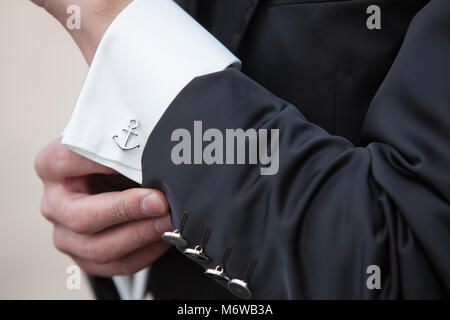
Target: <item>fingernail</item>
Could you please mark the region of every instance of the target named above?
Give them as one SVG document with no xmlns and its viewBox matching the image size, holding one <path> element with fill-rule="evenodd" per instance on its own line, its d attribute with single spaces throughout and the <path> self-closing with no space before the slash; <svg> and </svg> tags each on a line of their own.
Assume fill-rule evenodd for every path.
<svg viewBox="0 0 450 320">
<path fill-rule="evenodd" d="M 154 224 L 157 231 L 162 234 L 163 233 L 172 229 L 170 216 L 168 215 L 169 216 L 162 217 L 155 220 Z"/>
<path fill-rule="evenodd" d="M 163 202 L 155 192 L 153 192 L 143 198 L 141 205 L 142 209 L 144 213 L 145 214 L 149 216 L 159 216 L 167 213 L 167 209 L 164 203 Z"/>
</svg>

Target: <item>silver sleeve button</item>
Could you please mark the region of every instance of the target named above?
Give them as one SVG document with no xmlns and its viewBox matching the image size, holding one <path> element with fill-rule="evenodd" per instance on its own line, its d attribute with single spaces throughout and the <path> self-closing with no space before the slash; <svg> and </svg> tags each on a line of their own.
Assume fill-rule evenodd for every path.
<svg viewBox="0 0 450 320">
<path fill-rule="evenodd" d="M 257 263 L 257 260 L 252 260 L 252 261 L 244 278 L 245 279 L 233 279 L 229 281 L 227 286 L 230 291 L 237 296 L 243 299 L 250 299 L 252 296 L 252 294 L 248 284 L 255 268 Z"/>
<path fill-rule="evenodd" d="M 211 231 L 208 227 L 206 230 L 201 244 L 198 245 L 193 248 L 189 248 L 185 249 L 183 253 L 187 256 L 193 260 L 197 262 L 209 262 L 210 260 L 209 258 L 204 251 L 204 248 L 209 238 Z"/>
<path fill-rule="evenodd" d="M 182 232 L 186 224 L 188 218 L 188 214 L 185 212 L 183 215 L 181 223 L 179 228 L 173 231 L 168 232 L 164 232 L 162 236 L 162 240 L 168 243 L 176 246 L 185 247 L 187 244 L 187 240 L 183 237 Z"/>
<path fill-rule="evenodd" d="M 231 252 L 231 248 L 227 247 L 222 258 L 221 262 L 214 268 L 210 268 L 208 269 L 204 272 L 205 276 L 218 281 L 225 285 L 230 281 L 230 278 L 226 275 L 224 271 L 224 267 L 229 256 Z"/>
</svg>

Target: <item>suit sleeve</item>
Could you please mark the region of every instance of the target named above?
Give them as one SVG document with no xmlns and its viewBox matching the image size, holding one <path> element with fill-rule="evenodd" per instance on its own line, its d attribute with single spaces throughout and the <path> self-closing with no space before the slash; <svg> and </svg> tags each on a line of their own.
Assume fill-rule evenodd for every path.
<svg viewBox="0 0 450 320">
<path fill-rule="evenodd" d="M 143 186 L 159 188 L 165 192 L 171 207 L 173 228 L 178 226 L 184 211 L 189 212 L 189 219 L 183 232 L 191 247 L 200 243 L 205 229 L 210 228 L 212 232 L 204 250 L 212 260 L 203 267 L 213 267 L 218 264 L 226 246 L 233 249 L 224 269 L 231 278 L 243 278 L 251 259 L 257 259 L 258 263 L 249 284 L 255 299 L 347 298 L 441 298 L 450 296 L 450 2 L 443 0 L 434 0 L 422 9 L 412 21 L 401 49 L 385 80 L 372 101 L 362 129 L 365 147 L 356 147 L 344 138 L 331 135 L 305 118 L 296 107 L 275 96 L 235 68 L 199 77 L 190 82 L 173 101 L 149 137 L 142 158 Z M 216 128 L 223 132 L 228 128 L 279 129 L 279 169 L 276 175 L 260 175 L 260 165 L 175 165 L 171 159 L 172 146 L 171 133 L 178 128 L 185 128 L 191 131 L 195 120 L 201 120 L 204 129 Z M 381 273 L 381 289 L 370 290 L 367 285 L 372 264 L 379 266 Z"/>
</svg>

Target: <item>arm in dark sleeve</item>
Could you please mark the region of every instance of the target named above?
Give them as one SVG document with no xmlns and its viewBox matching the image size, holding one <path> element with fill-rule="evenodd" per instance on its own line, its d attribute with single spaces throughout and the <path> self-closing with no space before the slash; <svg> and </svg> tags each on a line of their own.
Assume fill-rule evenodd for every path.
<svg viewBox="0 0 450 320">
<path fill-rule="evenodd" d="M 233 249 L 224 270 L 231 278 L 243 278 L 251 258 L 259 261 L 249 284 L 255 298 L 427 298 L 448 297 L 450 292 L 450 3 L 445 0 L 434 0 L 417 14 L 411 24 L 398 57 L 372 102 L 365 120 L 362 134 L 367 146 L 359 149 L 342 137 L 332 135 L 307 120 L 297 108 L 275 96 L 237 70 L 230 69 L 194 79 L 175 99 L 150 136 L 142 159 L 144 187 L 158 187 L 165 192 L 171 206 L 173 227 L 179 225 L 184 210 L 191 215 L 183 232 L 191 247 L 201 242 L 204 230 L 208 227 L 213 231 L 205 249 L 211 260 L 205 267 L 217 266 L 226 246 Z M 174 165 L 171 160 L 171 134 L 175 129 L 185 128 L 191 131 L 195 120 L 202 120 L 203 129 L 216 128 L 224 132 L 226 128 L 280 129 L 279 170 L 276 175 L 260 175 L 260 165 Z M 369 265 L 379 265 L 381 272 L 381 290 L 369 290 L 366 285 Z"/>
</svg>

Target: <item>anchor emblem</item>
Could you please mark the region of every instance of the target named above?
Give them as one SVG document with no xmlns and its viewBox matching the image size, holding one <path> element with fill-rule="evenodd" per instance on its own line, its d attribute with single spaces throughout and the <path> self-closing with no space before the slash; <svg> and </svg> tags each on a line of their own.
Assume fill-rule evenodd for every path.
<svg viewBox="0 0 450 320">
<path fill-rule="evenodd" d="M 139 124 L 138 120 L 132 119 L 131 119 L 128 124 L 128 129 L 121 129 L 126 133 L 126 137 L 124 143 L 122 144 L 119 142 L 118 135 L 114 135 L 112 138 L 116 143 L 122 150 L 131 150 L 137 148 L 139 148 L 140 144 L 135 144 L 134 146 L 128 147 L 127 146 L 128 143 L 132 135 L 138 136 L 137 135 L 139 134 L 133 130 L 137 128 Z"/>
</svg>

